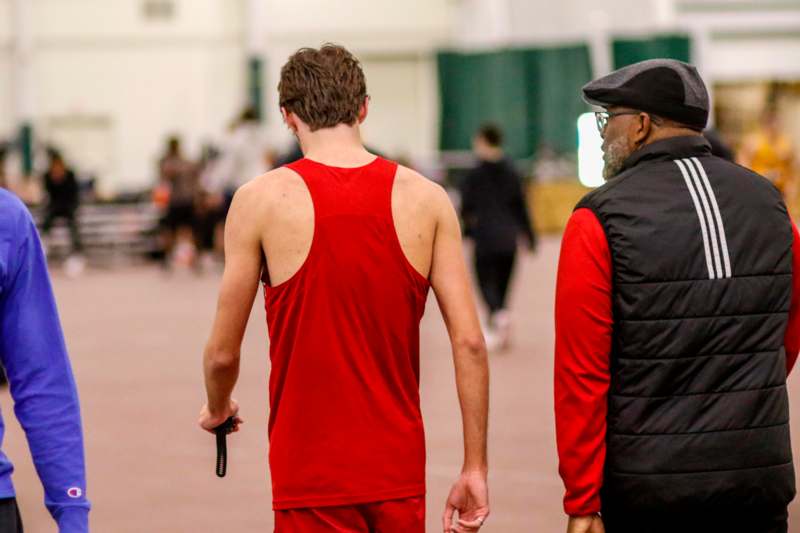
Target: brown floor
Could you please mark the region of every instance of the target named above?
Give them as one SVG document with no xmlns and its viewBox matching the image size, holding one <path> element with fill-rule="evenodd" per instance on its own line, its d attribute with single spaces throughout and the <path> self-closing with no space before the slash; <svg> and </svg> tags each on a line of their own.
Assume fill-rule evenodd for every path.
<svg viewBox="0 0 800 533">
<path fill-rule="evenodd" d="M 242 378 L 236 392 L 246 421 L 243 431 L 230 439 L 229 476 L 222 481 L 214 476 L 214 438 L 196 428 L 195 419 L 204 397 L 200 363 L 201 351 L 210 326 L 219 278 L 214 275 L 198 277 L 180 271 L 169 278 L 159 271 L 147 268 L 105 272 L 90 272 L 75 281 L 55 274 L 56 292 L 81 395 L 86 439 L 93 531 L 101 533 L 242 533 L 271 531 L 272 522 L 266 455 L 266 405 L 267 347 L 263 309 L 258 300 L 243 348 Z M 552 411 L 552 302 L 559 239 L 546 239 L 538 255 L 524 258 L 518 271 L 512 305 L 516 323 L 516 345 L 511 353 L 492 356 L 491 477 L 492 515 L 483 531 L 501 533 L 555 533 L 563 531 L 565 522 L 560 503 L 562 488 L 557 472 Z M 433 298 L 423 321 L 422 347 L 423 361 L 422 395 L 428 442 L 428 532 L 439 531 L 440 515 L 449 485 L 457 474 L 461 458 L 460 423 L 447 337 Z M 50 533 L 56 530 L 42 504 L 42 493 L 6 392 L 0 397 L 8 427 L 4 449 L 16 463 L 15 480 L 26 528 L 31 533 Z M 792 379 L 794 442 L 800 442 L 800 386 Z M 789 530 L 800 533 L 800 504 L 791 509 L 798 523 Z"/>
</svg>

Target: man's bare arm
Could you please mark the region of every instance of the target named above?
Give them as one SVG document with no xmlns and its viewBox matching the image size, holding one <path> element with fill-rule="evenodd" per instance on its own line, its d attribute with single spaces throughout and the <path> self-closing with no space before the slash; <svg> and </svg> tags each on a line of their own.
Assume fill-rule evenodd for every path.
<svg viewBox="0 0 800 533">
<path fill-rule="evenodd" d="M 461 232 L 455 211 L 445 192 L 440 190 L 439 210 L 430 279 L 447 327 L 452 346 L 458 394 L 461 407 L 464 436 L 464 463 L 461 477 L 454 486 L 448 499 L 443 523 L 445 531 L 471 531 L 482 524 L 489 512 L 486 481 L 488 466 L 487 453 L 488 401 L 489 375 L 487 352 L 463 255 Z M 453 514 L 458 509 L 460 517 L 459 523 L 453 523 Z"/>
<path fill-rule="evenodd" d="M 258 197 L 252 189 L 253 184 L 249 184 L 238 191 L 234 198 L 227 218 L 225 232 L 225 268 L 217 306 L 217 310 L 212 332 L 204 353 L 204 372 L 208 402 L 201 415 L 200 425 L 207 430 L 211 430 L 229 417 L 237 415 L 238 407 L 230 398 L 239 374 L 240 347 L 260 279 L 262 266 Z"/>
</svg>

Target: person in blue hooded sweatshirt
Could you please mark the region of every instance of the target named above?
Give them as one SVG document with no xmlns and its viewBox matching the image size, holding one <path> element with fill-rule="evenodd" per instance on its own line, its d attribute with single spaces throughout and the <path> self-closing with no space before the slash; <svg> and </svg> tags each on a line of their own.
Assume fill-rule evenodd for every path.
<svg viewBox="0 0 800 533">
<path fill-rule="evenodd" d="M 81 533 L 89 531 L 88 516 L 90 505 L 87 499 L 83 439 L 78 396 L 58 316 L 41 241 L 31 216 L 24 204 L 11 193 L 0 189 L 0 361 L 6 370 L 16 416 L 25 432 L 33 461 L 44 489 L 45 505 L 58 525 L 60 533 Z M 0 450 L 0 533 L 22 533 L 22 526 L 11 477 L 14 468 L 4 453 Z M 0 418 L 0 444 L 6 428 Z"/>
</svg>

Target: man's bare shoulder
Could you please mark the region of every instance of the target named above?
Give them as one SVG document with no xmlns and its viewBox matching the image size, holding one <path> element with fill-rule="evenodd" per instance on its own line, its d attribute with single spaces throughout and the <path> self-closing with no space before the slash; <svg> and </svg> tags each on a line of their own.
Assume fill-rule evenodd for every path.
<svg viewBox="0 0 800 533">
<path fill-rule="evenodd" d="M 246 197 L 255 197 L 266 198 L 279 197 L 283 194 L 288 194 L 298 190 L 302 190 L 306 188 L 302 178 L 294 171 L 286 167 L 279 167 L 254 178 L 241 186 L 237 193 Z"/>
<path fill-rule="evenodd" d="M 407 199 L 425 207 L 432 212 L 438 212 L 444 206 L 450 202 L 449 197 L 444 187 L 414 170 L 403 166 L 398 166 L 398 169 L 395 180 L 395 193 L 403 196 Z"/>
<path fill-rule="evenodd" d="M 286 167 L 279 167 L 252 179 L 240 187 L 236 193 L 233 201 L 243 207 L 257 209 L 263 212 L 264 208 L 291 200 L 302 194 L 307 194 L 307 189 L 302 178 L 297 173 Z"/>
</svg>

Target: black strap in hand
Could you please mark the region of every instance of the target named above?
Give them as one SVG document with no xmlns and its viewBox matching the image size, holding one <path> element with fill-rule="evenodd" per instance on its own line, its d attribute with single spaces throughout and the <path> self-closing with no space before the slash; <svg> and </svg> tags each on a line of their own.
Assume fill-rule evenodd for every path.
<svg viewBox="0 0 800 533">
<path fill-rule="evenodd" d="M 227 468 L 227 451 L 226 436 L 233 431 L 235 424 L 233 417 L 229 417 L 224 423 L 214 428 L 214 431 L 216 435 L 217 455 L 216 466 L 216 475 L 219 477 L 225 477 Z"/>
</svg>

